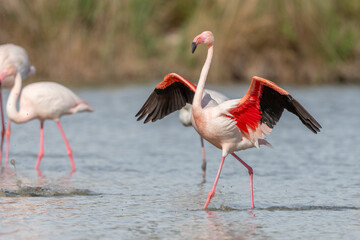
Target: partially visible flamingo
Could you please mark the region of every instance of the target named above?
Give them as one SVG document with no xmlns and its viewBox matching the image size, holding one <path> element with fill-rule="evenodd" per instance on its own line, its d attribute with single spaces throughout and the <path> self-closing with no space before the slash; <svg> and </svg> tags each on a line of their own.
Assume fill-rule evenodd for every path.
<svg viewBox="0 0 360 240">
<path fill-rule="evenodd" d="M 4 44 L 0 45 L 0 80 L 1 84 L 0 93 L 0 106 L 2 125 L 1 137 L 0 150 L 0 164 L 2 160 L 2 153 L 5 130 L 5 125 L 3 107 L 2 101 L 1 88 L 11 88 L 14 84 L 14 76 L 7 74 L 8 68 L 10 66 L 14 66 L 19 73 L 22 79 L 25 79 L 26 77 L 35 73 L 35 67 L 30 65 L 29 59 L 25 49 L 19 46 L 13 44 L 7 43 L 9 44 Z M 8 125 L 6 133 L 7 138 L 7 142 L 9 142 L 10 134 L 11 121 L 8 121 Z M 8 148 L 9 144 L 7 144 L 6 151 L 6 165 L 8 162 Z"/>
<path fill-rule="evenodd" d="M 260 145 L 272 146 L 265 139 L 266 135 L 271 133 L 273 128 L 279 120 L 284 109 L 298 116 L 302 123 L 314 133 L 320 132 L 321 125 L 313 118 L 301 104 L 286 91 L 270 81 L 260 77 L 254 76 L 247 92 L 243 98 L 230 100 L 224 102 L 220 104 L 212 101 L 205 105 L 203 103 L 203 98 L 205 83 L 212 59 L 214 46 L 214 35 L 209 31 L 205 31 L 195 37 L 192 43 L 192 52 L 194 52 L 199 44 L 204 44 L 208 46 L 208 51 L 206 60 L 201 72 L 197 87 L 187 81 L 183 81 L 173 80 L 174 84 L 170 92 L 165 87 L 162 98 L 172 100 L 167 102 L 162 101 L 153 106 L 155 112 L 165 112 L 169 109 L 173 109 L 175 103 L 178 109 L 184 106 L 187 102 L 192 102 L 192 125 L 202 137 L 218 148 L 222 150 L 222 158 L 219 169 L 212 188 L 208 195 L 207 200 L 203 208 L 206 209 L 215 193 L 217 184 L 225 159 L 228 154 L 232 155 L 247 168 L 250 178 L 251 207 L 254 208 L 253 190 L 253 169 L 237 156 L 234 152 L 254 147 L 259 148 Z M 189 99 L 190 94 L 194 92 L 193 99 Z"/>
<path fill-rule="evenodd" d="M 158 84 L 138 113 L 136 115 L 138 121 L 142 119 L 147 115 L 146 119 L 144 121 L 145 124 L 151 120 L 153 122 L 163 118 L 171 113 L 180 109 L 179 114 L 179 119 L 182 124 L 187 127 L 192 125 L 191 119 L 192 113 L 192 101 L 196 87 L 190 82 L 183 77 L 175 73 L 170 73 L 164 77 L 163 81 Z M 211 90 L 206 89 L 203 97 L 204 107 L 209 101 L 213 101 L 219 104 L 229 99 L 222 94 L 218 92 Z M 185 106 L 183 102 L 176 103 L 177 100 L 182 98 L 176 97 L 183 91 L 187 89 L 179 89 L 180 83 L 184 84 L 188 84 L 194 91 L 187 92 L 188 98 L 184 100 L 186 101 Z M 206 176 L 206 162 L 205 151 L 203 139 L 200 135 L 202 157 L 203 161 L 202 164 L 203 178 L 203 182 L 205 182 Z M 159 109 L 158 106 L 162 106 L 164 104 L 168 104 L 169 108 L 165 109 Z M 180 105 L 183 106 L 181 109 Z"/>
<path fill-rule="evenodd" d="M 21 90 L 22 82 L 20 73 L 17 72 L 15 67 L 9 66 L 6 74 L 15 76 L 15 85 L 11 88 L 7 103 L 7 114 L 10 120 L 14 121 L 16 123 L 24 123 L 34 119 L 40 119 L 40 149 L 37 162 L 35 168 L 38 170 L 41 160 L 44 154 L 44 145 L 43 147 L 44 140 L 43 129 L 45 119 L 50 119 L 56 122 L 58 126 L 66 146 L 68 155 L 74 172 L 76 171 L 71 148 L 60 123 L 60 117 L 63 115 L 87 111 L 89 112 L 93 111 L 93 108 L 67 88 L 55 82 L 39 82 L 30 84 L 23 88 L 22 93 Z M 16 101 L 19 97 L 21 91 L 21 96 L 19 102 L 19 112 L 16 108 Z"/>
</svg>

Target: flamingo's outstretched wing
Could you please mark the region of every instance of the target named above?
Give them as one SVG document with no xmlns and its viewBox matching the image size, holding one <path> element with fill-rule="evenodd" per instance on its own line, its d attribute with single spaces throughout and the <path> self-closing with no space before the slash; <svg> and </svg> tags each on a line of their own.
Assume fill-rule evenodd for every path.
<svg viewBox="0 0 360 240">
<path fill-rule="evenodd" d="M 175 73 L 171 73 L 166 75 L 163 81 L 158 84 L 145 103 L 135 117 L 138 117 L 138 121 L 142 119 L 147 115 L 147 116 L 144 122 L 145 124 L 151 120 L 153 122 L 157 120 L 161 119 L 171 113 L 180 109 L 186 105 L 186 103 L 192 103 L 194 95 L 196 88 L 197 87 L 181 76 Z"/>
<path fill-rule="evenodd" d="M 236 120 L 237 125 L 242 132 L 249 134 L 249 129 L 256 131 L 259 125 L 266 124 L 271 130 L 279 120 L 283 112 L 284 108 L 298 116 L 302 123 L 314 133 L 320 132 L 321 125 L 315 120 L 305 108 L 286 91 L 270 81 L 256 76 L 253 76 L 249 89 L 243 98 L 239 102 L 237 106 L 227 111 L 232 115 L 230 117 Z"/>
</svg>

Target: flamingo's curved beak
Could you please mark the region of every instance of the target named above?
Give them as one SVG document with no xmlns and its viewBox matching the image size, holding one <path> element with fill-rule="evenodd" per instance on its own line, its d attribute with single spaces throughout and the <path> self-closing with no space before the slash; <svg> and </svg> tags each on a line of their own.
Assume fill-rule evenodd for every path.
<svg viewBox="0 0 360 240">
<path fill-rule="evenodd" d="M 194 53 L 197 47 L 197 43 L 196 42 L 192 42 L 192 53 Z"/>
</svg>

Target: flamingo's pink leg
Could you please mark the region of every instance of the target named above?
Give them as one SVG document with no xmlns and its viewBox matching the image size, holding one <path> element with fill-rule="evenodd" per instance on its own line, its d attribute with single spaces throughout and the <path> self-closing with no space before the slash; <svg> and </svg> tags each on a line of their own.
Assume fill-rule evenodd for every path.
<svg viewBox="0 0 360 240">
<path fill-rule="evenodd" d="M 2 92 L 0 87 L 0 106 L 1 116 L 2 126 L 1 135 L 0 152 L 0 165 L 2 161 L 2 154 L 3 146 L 5 131 L 4 114 L 2 100 Z M 0 79 L 1 80 L 2 80 L 1 76 Z"/>
<path fill-rule="evenodd" d="M 250 186 L 251 196 L 251 200 L 252 208 L 254 208 L 254 204 L 253 191 L 253 169 L 248 165 L 234 153 L 232 153 L 232 157 L 233 156 L 247 168 L 250 176 Z"/>
<path fill-rule="evenodd" d="M 7 129 L 6 134 L 6 164 L 8 164 L 9 152 L 10 137 L 11 131 L 11 121 L 8 119 Z"/>
<path fill-rule="evenodd" d="M 222 168 L 225 158 L 225 156 L 223 156 L 222 159 L 220 166 L 218 170 L 218 172 L 212 188 L 208 195 L 207 201 L 206 202 L 203 208 L 204 209 L 206 209 L 212 198 L 214 196 L 217 184 Z"/>
<path fill-rule="evenodd" d="M 65 143 L 67 148 L 67 152 L 69 156 L 73 171 L 74 173 L 76 170 L 74 162 L 72 152 L 72 150 L 69 143 L 67 139 L 60 123 L 60 121 L 58 121 L 57 124 L 63 137 Z"/>
<path fill-rule="evenodd" d="M 207 181 L 206 180 L 206 164 L 207 166 L 206 160 L 205 151 L 203 138 L 201 137 L 200 136 L 201 142 L 201 147 L 203 162 L 201 168 L 202 166 L 203 176 L 203 182 Z"/>
<path fill-rule="evenodd" d="M 36 162 L 35 169 L 38 170 L 39 168 L 39 166 L 43 156 L 44 156 L 44 133 L 43 126 L 44 128 L 44 123 L 43 121 L 39 122 L 41 123 L 40 130 L 40 149 L 39 151 L 37 163 Z M 42 174 L 41 170 L 40 172 L 39 170 L 38 173 Z"/>
</svg>

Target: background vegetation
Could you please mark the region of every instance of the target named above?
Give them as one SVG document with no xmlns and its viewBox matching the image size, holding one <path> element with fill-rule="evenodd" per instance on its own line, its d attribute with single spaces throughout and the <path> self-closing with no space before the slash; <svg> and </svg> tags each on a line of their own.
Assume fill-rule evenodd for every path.
<svg viewBox="0 0 360 240">
<path fill-rule="evenodd" d="M 32 62 L 36 67 L 38 78 L 48 79 L 75 84 L 109 84 L 160 80 L 167 73 L 176 71 L 196 83 L 206 54 L 206 47 L 199 48 L 193 56 L 190 51 L 191 42 L 194 36 L 205 30 L 211 30 L 215 36 L 215 56 L 209 78 L 213 82 L 249 81 L 254 74 L 282 83 L 296 83 L 307 84 L 311 83 L 360 82 L 360 1 L 346 0 L 268 0 L 181 0 L 177 1 L 159 0 L 63 0 L 56 1 L 44 0 L 0 0 L 0 43 L 12 42 L 26 48 Z"/>
</svg>

